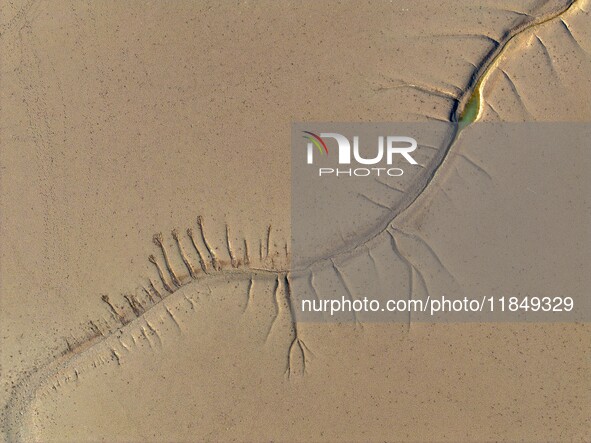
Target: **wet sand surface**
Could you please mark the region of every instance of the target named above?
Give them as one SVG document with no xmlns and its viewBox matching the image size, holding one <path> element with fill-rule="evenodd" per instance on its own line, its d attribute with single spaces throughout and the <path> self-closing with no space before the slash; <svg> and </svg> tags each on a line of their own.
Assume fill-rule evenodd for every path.
<svg viewBox="0 0 591 443">
<path fill-rule="evenodd" d="M 434 140 L 435 148 L 450 150 L 441 162 L 432 162 L 433 178 L 404 192 L 417 192 L 417 199 L 387 224 L 422 239 L 399 243 L 435 288 L 450 284 L 437 267 L 442 266 L 470 290 L 497 286 L 509 291 L 524 280 L 515 267 L 527 273 L 532 290 L 576 291 L 588 286 L 588 232 L 569 228 L 559 237 L 539 239 L 564 225 L 564 214 L 588 220 L 589 203 L 583 178 L 590 165 L 583 145 L 565 155 L 527 145 L 507 164 L 508 153 L 475 148 L 473 122 L 588 122 L 591 118 L 591 42 L 588 1 L 566 2 L 401 2 L 231 2 L 13 2 L 2 6 L 0 27 L 2 135 L 1 164 L 0 287 L 2 436 L 7 441 L 335 441 L 584 441 L 590 434 L 589 325 L 566 323 L 379 324 L 365 323 L 319 324 L 294 322 L 289 303 L 291 209 L 290 126 L 293 121 L 463 121 L 466 125 L 454 146 Z M 401 261 L 374 264 L 406 287 L 410 280 Z M 369 243 L 360 235 L 344 244 L 379 252 L 385 245 Z M 424 257 L 424 243 L 440 257 L 440 264 Z M 512 236 L 503 239 L 498 226 L 511 226 Z M 378 227 L 377 217 L 363 223 Z"/>
</svg>

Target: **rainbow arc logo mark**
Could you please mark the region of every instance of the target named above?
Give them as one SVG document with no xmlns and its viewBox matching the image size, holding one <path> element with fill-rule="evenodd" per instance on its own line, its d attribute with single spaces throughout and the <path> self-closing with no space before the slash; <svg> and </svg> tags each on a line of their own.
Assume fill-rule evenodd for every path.
<svg viewBox="0 0 591 443">
<path fill-rule="evenodd" d="M 328 149 L 326 144 L 323 139 L 319 136 L 311 132 L 307 131 L 303 131 L 304 133 L 309 135 L 302 136 L 311 142 L 317 147 L 321 154 L 324 152 L 327 156 L 328 154 Z"/>
</svg>

